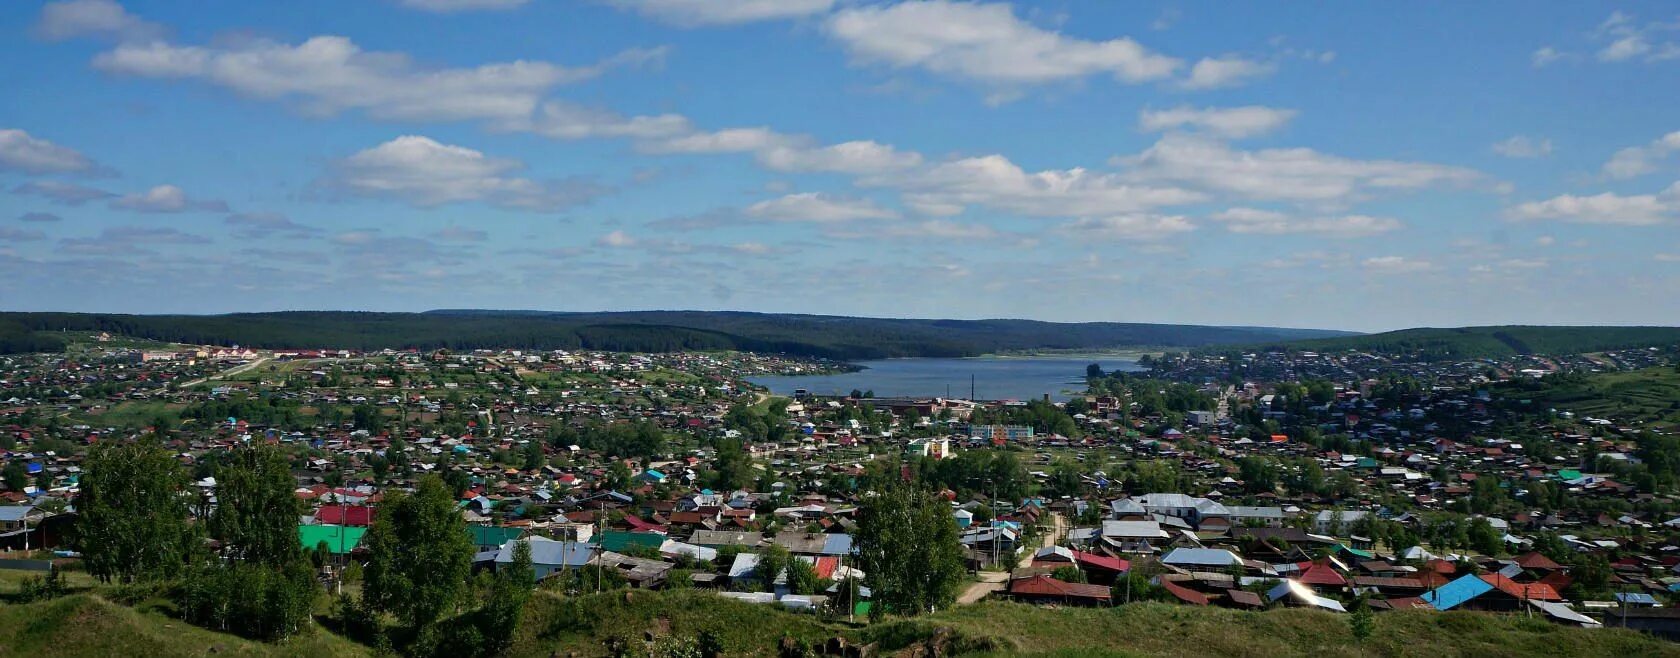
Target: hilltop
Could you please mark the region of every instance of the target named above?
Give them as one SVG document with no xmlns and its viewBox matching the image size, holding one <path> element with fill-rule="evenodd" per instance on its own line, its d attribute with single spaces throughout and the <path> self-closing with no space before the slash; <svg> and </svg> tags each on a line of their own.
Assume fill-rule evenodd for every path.
<svg viewBox="0 0 1680 658">
<path fill-rule="evenodd" d="M 1420 360 L 1458 360 L 1507 357 L 1521 355 L 1554 356 L 1680 344 L 1680 327 L 1628 326 L 1526 326 L 1512 325 L 1456 328 L 1417 328 L 1373 334 L 1257 343 L 1248 347 L 1255 349 L 1279 349 L 1328 352 L 1354 350 L 1415 357 Z"/>
<path fill-rule="evenodd" d="M 694 311 L 654 311 L 575 313 L 529 311 L 449 310 L 420 313 L 316 312 L 245 313 L 222 315 L 137 315 L 69 313 L 0 313 L 0 352 L 62 350 L 63 341 L 52 332 L 106 332 L 132 338 L 207 345 L 239 345 L 256 348 L 332 347 L 358 350 L 451 348 L 580 349 L 646 352 L 690 350 L 741 350 L 840 359 L 907 357 L 955 357 L 1034 349 L 1095 349 L 1137 347 L 1186 348 L 1349 335 L 1345 332 L 1303 329 L 1131 323 L 1057 323 L 1026 320 L 892 319 L 813 315 Z"/>
<path fill-rule="evenodd" d="M 514 656 L 606 655 L 609 638 L 640 640 L 645 632 L 682 638 L 710 631 L 731 655 L 775 655 L 784 636 L 811 646 L 838 637 L 853 643 L 875 643 L 880 655 L 929 653 L 936 647 L 947 655 L 1175 656 L 1553 656 L 1680 656 L 1680 646 L 1620 629 L 1573 629 L 1527 618 L 1476 613 L 1390 612 L 1376 615 L 1375 633 L 1362 647 L 1354 641 L 1344 616 L 1299 609 L 1249 612 L 1148 603 L 1109 609 L 1045 608 L 997 601 L 949 610 L 931 616 L 866 625 L 823 621 L 815 616 L 729 600 L 706 593 L 634 591 L 568 598 L 545 594 L 534 599 L 510 653 Z M 239 656 L 372 656 L 375 650 L 319 628 L 310 634 L 277 644 L 264 644 L 194 627 L 154 612 L 140 612 L 88 593 L 41 603 L 0 607 L 0 645 L 9 654 L 54 657 L 127 654 L 162 656 L 232 655 Z"/>
</svg>

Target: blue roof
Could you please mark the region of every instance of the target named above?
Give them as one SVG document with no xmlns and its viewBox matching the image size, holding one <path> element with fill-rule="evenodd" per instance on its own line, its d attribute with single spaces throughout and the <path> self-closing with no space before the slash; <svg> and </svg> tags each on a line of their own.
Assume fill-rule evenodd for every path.
<svg viewBox="0 0 1680 658">
<path fill-rule="evenodd" d="M 1647 605 L 1658 605 L 1656 599 L 1649 594 L 1636 592 L 1624 592 L 1615 594 L 1616 601 L 1627 603 Z"/>
<path fill-rule="evenodd" d="M 1436 589 L 1426 593 L 1420 598 L 1438 610 L 1446 611 L 1471 600 L 1494 589 L 1494 586 L 1476 575 L 1472 574 L 1463 576 Z"/>
<path fill-rule="evenodd" d="M 26 471 L 31 474 L 38 473 L 43 470 L 43 464 L 31 462 L 26 464 Z"/>
<path fill-rule="evenodd" d="M 823 555 L 839 556 L 850 554 L 853 549 L 851 536 L 847 534 L 832 533 L 826 535 L 823 551 Z"/>
<path fill-rule="evenodd" d="M 525 541 L 530 544 L 533 565 L 553 567 L 557 566 L 572 567 L 585 566 L 593 555 L 593 547 L 587 544 L 573 542 L 536 539 L 537 540 L 512 540 L 503 545 L 498 551 L 495 559 L 496 563 L 512 563 L 516 542 Z"/>
</svg>

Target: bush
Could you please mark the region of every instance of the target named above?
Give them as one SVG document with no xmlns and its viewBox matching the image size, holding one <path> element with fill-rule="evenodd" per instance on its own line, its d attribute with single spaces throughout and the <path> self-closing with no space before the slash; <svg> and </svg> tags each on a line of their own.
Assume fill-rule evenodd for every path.
<svg viewBox="0 0 1680 658">
<path fill-rule="evenodd" d="M 190 573 L 180 588 L 178 601 L 183 618 L 188 622 L 261 640 L 276 640 L 291 636 L 303 630 L 310 618 L 317 589 L 311 573 L 303 562 L 295 562 L 287 567 L 278 569 L 264 566 L 247 564 L 204 566 Z"/>
</svg>

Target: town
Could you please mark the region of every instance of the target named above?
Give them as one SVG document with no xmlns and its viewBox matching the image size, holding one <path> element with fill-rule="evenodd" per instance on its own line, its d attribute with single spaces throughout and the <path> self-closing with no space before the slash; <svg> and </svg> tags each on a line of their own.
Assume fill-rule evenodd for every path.
<svg viewBox="0 0 1680 658">
<path fill-rule="evenodd" d="M 99 476 L 101 450 L 151 444 L 180 472 L 188 522 L 212 527 L 239 455 L 261 448 L 278 457 L 299 510 L 293 548 L 310 556 L 316 599 L 367 591 L 379 550 L 372 538 L 393 497 L 411 505 L 433 480 L 476 572 L 497 573 L 520 561 L 539 590 L 572 597 L 608 590 L 697 590 L 823 618 L 860 620 L 999 599 L 1060 608 L 1160 603 L 1256 610 L 1298 606 L 1351 617 L 1407 610 L 1509 613 L 1575 627 L 1621 626 L 1680 640 L 1680 618 L 1670 606 L 1680 591 L 1680 425 L 1636 416 L 1595 416 L 1537 404 L 1532 395 L 1571 378 L 1680 370 L 1677 346 L 1607 351 L 1571 357 L 1423 361 L 1406 354 L 1214 351 L 1147 355 L 1142 372 L 1086 371 L 1088 391 L 1065 402 L 769 394 L 747 376 L 841 372 L 846 364 L 755 353 L 478 350 L 252 350 L 133 341 L 105 333 L 82 336 L 67 353 L 0 355 L 1 546 L 14 570 L 20 598 L 51 596 L 71 583 L 135 574 L 94 562 L 83 483 Z M 871 501 L 907 487 L 932 503 L 909 545 L 870 525 Z M 880 572 L 910 559 L 936 583 L 919 594 Z"/>
</svg>

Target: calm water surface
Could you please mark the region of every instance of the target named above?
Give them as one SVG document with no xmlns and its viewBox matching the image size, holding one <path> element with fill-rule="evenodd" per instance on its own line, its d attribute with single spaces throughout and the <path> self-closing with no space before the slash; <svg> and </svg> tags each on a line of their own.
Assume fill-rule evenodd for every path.
<svg viewBox="0 0 1680 658">
<path fill-rule="evenodd" d="M 976 399 L 1006 399 L 1027 400 L 1049 394 L 1052 400 L 1062 401 L 1085 388 L 1084 378 L 1088 363 L 1098 363 L 1106 371 L 1140 371 L 1133 356 L 1108 354 L 1077 356 L 944 358 L 915 358 L 860 361 L 863 371 L 831 375 L 769 376 L 749 378 L 754 383 L 766 387 L 776 394 L 789 395 L 797 389 L 805 389 L 814 394 L 843 395 L 853 390 L 872 391 L 880 397 L 969 397 L 971 375 Z"/>
</svg>

